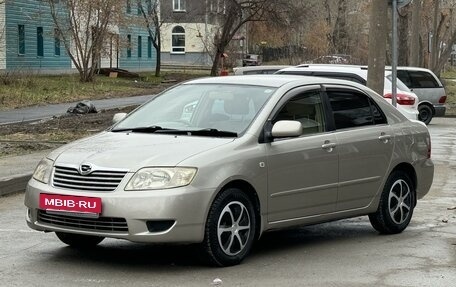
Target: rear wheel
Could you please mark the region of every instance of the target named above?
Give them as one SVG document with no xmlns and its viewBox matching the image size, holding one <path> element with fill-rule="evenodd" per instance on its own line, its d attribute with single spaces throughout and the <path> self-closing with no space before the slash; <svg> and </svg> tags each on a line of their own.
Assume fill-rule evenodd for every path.
<svg viewBox="0 0 456 287">
<path fill-rule="evenodd" d="M 427 125 L 431 122 L 433 115 L 433 111 L 431 107 L 425 104 L 419 106 L 418 110 L 419 112 L 419 117 L 418 115 L 419 120 L 423 122 Z"/>
<path fill-rule="evenodd" d="M 222 192 L 215 200 L 210 209 L 206 225 L 203 247 L 210 263 L 219 266 L 229 266 L 238 264 L 247 256 L 251 249 L 255 237 L 256 227 L 256 221 L 253 204 L 248 196 L 238 188 L 229 188 Z"/>
<path fill-rule="evenodd" d="M 393 234 L 402 232 L 408 225 L 412 217 L 415 200 L 415 190 L 409 176 L 404 171 L 394 171 L 389 177 L 386 183 L 382 194 L 377 212 L 369 215 L 370 222 L 375 229 L 381 233 L 388 234 Z"/>
<path fill-rule="evenodd" d="M 59 232 L 56 232 L 57 237 L 64 243 L 72 247 L 79 248 L 88 248 L 93 247 L 99 244 L 100 242 L 104 240 L 104 237 L 92 236 L 76 234 Z"/>
</svg>

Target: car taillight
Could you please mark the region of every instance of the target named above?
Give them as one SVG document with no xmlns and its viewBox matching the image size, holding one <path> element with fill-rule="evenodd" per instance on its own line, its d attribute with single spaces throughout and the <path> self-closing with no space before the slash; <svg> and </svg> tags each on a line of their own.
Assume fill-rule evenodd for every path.
<svg viewBox="0 0 456 287">
<path fill-rule="evenodd" d="M 447 96 L 442 96 L 441 98 L 440 96 L 439 103 L 444 104 L 446 102 Z"/>
<path fill-rule="evenodd" d="M 403 94 L 398 93 L 396 96 L 397 102 L 397 104 L 404 105 L 414 105 L 415 103 L 415 99 L 414 97 Z M 392 95 L 391 93 L 387 93 L 382 97 L 392 99 Z"/>
</svg>

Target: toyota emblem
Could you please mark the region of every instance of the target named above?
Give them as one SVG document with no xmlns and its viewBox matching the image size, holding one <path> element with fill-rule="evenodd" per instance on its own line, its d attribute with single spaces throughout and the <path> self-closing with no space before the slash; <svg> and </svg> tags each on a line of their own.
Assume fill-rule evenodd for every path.
<svg viewBox="0 0 456 287">
<path fill-rule="evenodd" d="M 87 175 L 91 173 L 92 171 L 92 166 L 89 164 L 81 164 L 79 168 L 79 173 L 82 175 Z"/>
</svg>

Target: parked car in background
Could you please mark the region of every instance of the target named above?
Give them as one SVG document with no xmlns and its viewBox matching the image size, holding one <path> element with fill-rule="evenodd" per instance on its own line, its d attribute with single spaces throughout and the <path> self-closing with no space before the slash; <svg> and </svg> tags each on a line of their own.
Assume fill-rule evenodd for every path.
<svg viewBox="0 0 456 287">
<path fill-rule="evenodd" d="M 36 230 L 55 233 L 63 243 L 88 252 L 106 237 L 153 243 L 199 243 L 210 262 L 218 267 L 239 264 L 249 254 L 253 244 L 265 231 L 312 224 L 368 214 L 372 227 L 384 234 L 400 233 L 409 225 L 417 200 L 427 195 L 432 183 L 434 166 L 431 158 L 431 139 L 426 126 L 419 121 L 410 121 L 373 91 L 355 82 L 324 78 L 281 75 L 252 75 L 207 78 L 188 81 L 165 91 L 137 109 L 106 131 L 61 147 L 47 155 L 38 165 L 26 189 L 25 199 L 27 225 Z"/>
<path fill-rule="evenodd" d="M 243 60 L 242 58 L 242 65 L 245 66 L 254 66 L 261 65 L 261 63 L 260 56 L 255 54 L 247 54 Z"/>
<path fill-rule="evenodd" d="M 434 117 L 440 117 L 445 115 L 446 107 L 445 108 L 446 96 L 446 92 L 442 83 L 436 75 L 429 69 L 413 67 L 397 67 L 397 77 L 412 91 L 418 96 L 419 101 L 418 105 L 419 119 L 428 125 Z M 391 69 L 391 67 L 387 67 L 387 71 Z"/>
<path fill-rule="evenodd" d="M 275 74 L 303 75 L 308 76 L 314 76 L 347 80 L 366 85 L 367 83 L 367 67 L 353 65 L 323 64 L 305 64 L 294 67 L 286 68 L 279 71 Z M 410 91 L 406 85 L 405 85 L 398 79 L 397 84 L 398 90 L 397 97 L 397 109 L 409 119 L 416 120 L 418 117 L 418 99 L 416 95 Z M 391 73 L 386 71 L 385 77 L 383 97 L 391 104 L 392 90 Z"/>
<path fill-rule="evenodd" d="M 261 65 L 259 66 L 254 66 L 238 67 L 234 67 L 233 69 L 234 75 L 242 75 L 261 74 L 273 74 L 279 70 L 292 66 L 288 65 Z"/>
<path fill-rule="evenodd" d="M 310 63 L 317 64 L 350 64 L 351 62 L 351 58 L 353 58 L 349 55 L 341 54 L 334 54 L 330 55 L 327 55 L 321 56 L 310 61 Z"/>
</svg>

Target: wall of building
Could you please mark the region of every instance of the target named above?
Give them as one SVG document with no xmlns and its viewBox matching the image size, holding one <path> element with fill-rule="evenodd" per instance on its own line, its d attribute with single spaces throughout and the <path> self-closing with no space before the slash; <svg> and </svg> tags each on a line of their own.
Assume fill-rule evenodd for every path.
<svg viewBox="0 0 456 287">
<path fill-rule="evenodd" d="M 162 27 L 162 59 L 163 63 L 177 64 L 178 63 L 184 64 L 207 65 L 211 63 L 207 50 L 212 48 L 210 44 L 214 36 L 216 26 L 207 24 L 207 26 L 203 23 L 165 23 Z M 185 30 L 185 53 L 176 53 L 172 51 L 172 29 L 177 26 L 182 26 Z M 207 47 L 205 43 L 209 43 Z"/>
<path fill-rule="evenodd" d="M 71 68 L 71 61 L 66 53 L 62 42 L 60 48 L 60 55 L 55 55 L 55 47 L 54 26 L 48 4 L 44 1 L 22 0 L 6 1 L 5 13 L 6 15 L 5 27 L 6 35 L 6 47 L 5 51 L 6 65 L 6 69 L 11 70 L 31 71 L 36 70 L 46 71 L 47 70 L 62 70 Z M 24 25 L 25 33 L 25 54 L 19 55 L 19 33 L 18 25 Z M 38 26 L 43 28 L 43 56 L 38 56 L 37 30 Z"/>
<path fill-rule="evenodd" d="M 5 28 L 5 3 L 1 3 L 0 6 L 0 70 L 2 70 L 6 68 L 6 47 Z"/>
</svg>

